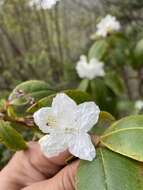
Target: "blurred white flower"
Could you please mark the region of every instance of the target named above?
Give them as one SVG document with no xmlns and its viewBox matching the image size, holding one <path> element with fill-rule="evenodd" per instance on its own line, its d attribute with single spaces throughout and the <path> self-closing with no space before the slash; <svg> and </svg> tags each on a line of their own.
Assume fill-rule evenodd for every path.
<svg viewBox="0 0 143 190">
<path fill-rule="evenodd" d="M 97 28 L 96 35 L 98 36 L 105 37 L 110 33 L 117 31 L 119 31 L 121 27 L 120 23 L 116 18 L 116 17 L 109 15 L 108 15 L 104 18 L 103 18 L 97 26 Z"/>
<path fill-rule="evenodd" d="M 61 0 L 30 0 L 29 5 L 31 7 L 36 6 L 37 9 L 42 9 L 40 8 L 45 9 L 50 9 L 55 5 L 56 5 L 57 2 Z"/>
<path fill-rule="evenodd" d="M 49 133 L 41 138 L 39 142 L 41 147 L 42 152 L 48 157 L 56 156 L 60 153 L 68 149 L 70 153 L 77 157 L 81 158 L 80 159 L 92 161 L 95 157 L 96 153 L 94 145 L 92 143 L 91 138 L 87 132 L 97 123 L 99 116 L 100 111 L 98 106 L 93 102 L 86 102 L 79 105 L 73 100 L 64 93 L 60 93 L 54 98 L 52 103 L 52 107 L 45 107 L 41 109 L 34 113 L 34 121 L 44 133 Z"/>
<path fill-rule="evenodd" d="M 138 110 L 142 110 L 143 108 L 143 101 L 141 100 L 137 100 L 135 103 L 135 108 Z"/>
<path fill-rule="evenodd" d="M 76 67 L 77 72 L 80 78 L 86 78 L 90 80 L 94 79 L 95 78 L 100 76 L 104 76 L 105 75 L 104 68 L 104 64 L 96 59 L 96 58 L 91 59 L 88 64 L 87 57 L 83 55 L 80 58 L 80 59 L 77 64 Z"/>
</svg>

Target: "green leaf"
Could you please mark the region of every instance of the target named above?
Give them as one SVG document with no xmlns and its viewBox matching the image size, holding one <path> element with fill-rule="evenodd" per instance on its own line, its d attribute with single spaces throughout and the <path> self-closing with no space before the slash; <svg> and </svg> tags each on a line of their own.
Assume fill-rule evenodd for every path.
<svg viewBox="0 0 143 190">
<path fill-rule="evenodd" d="M 88 93 L 77 90 L 65 90 L 64 93 L 65 93 L 70 97 L 78 104 L 82 103 L 86 101 L 93 101 L 93 100 Z M 42 99 L 32 106 L 26 111 L 29 113 L 34 113 L 34 112 L 42 107 L 49 106 L 51 106 L 53 98 L 57 95 L 55 94 L 53 95 L 51 95 L 46 97 Z"/>
<path fill-rule="evenodd" d="M 135 67 L 139 67 L 143 65 L 143 39 L 141 39 L 137 44 L 134 51 L 135 56 L 136 60 L 135 59 L 134 65 Z"/>
<path fill-rule="evenodd" d="M 105 55 L 108 49 L 108 43 L 104 40 L 103 39 L 101 40 L 96 41 L 90 49 L 89 52 L 89 56 L 88 54 L 89 59 L 96 58 L 99 60 L 103 59 L 103 58 Z"/>
<path fill-rule="evenodd" d="M 13 116 L 14 112 L 18 115 L 25 114 L 26 110 L 33 104 L 39 100 L 51 94 L 55 93 L 55 91 L 51 90 L 47 84 L 45 82 L 41 81 L 33 80 L 32 80 L 22 83 L 16 87 L 10 95 L 9 98 L 9 102 L 8 113 L 10 114 L 12 109 L 13 109 L 12 113 L 13 114 L 8 116 Z M 9 110 L 10 108 L 10 112 Z"/>
<path fill-rule="evenodd" d="M 25 103 L 26 102 L 30 100 L 27 98 L 31 97 L 29 98 L 34 98 L 34 101 L 36 101 L 52 93 L 55 93 L 55 91 L 51 89 L 50 88 L 48 84 L 47 84 L 43 81 L 33 80 L 29 80 L 31 81 L 27 81 L 22 83 L 15 88 L 12 93 L 11 93 L 9 98 L 12 103 L 17 105 L 21 104 L 20 105 Z M 19 95 L 19 99 L 18 97 Z"/>
<path fill-rule="evenodd" d="M 9 122 L 5 122 L 1 120 L 0 121 L 0 138 L 3 143 L 9 148 L 16 151 L 17 150 L 22 150 L 27 148 L 27 146 L 24 140 L 20 134 L 14 129 L 11 126 Z"/>
<path fill-rule="evenodd" d="M 101 113 L 100 111 L 100 114 L 98 122 L 92 129 L 90 132 L 91 134 L 102 135 L 107 128 L 114 122 L 115 122 L 115 119 L 110 113 L 102 111 Z"/>
<path fill-rule="evenodd" d="M 89 80 L 87 79 L 83 79 L 80 83 L 78 87 L 78 90 L 85 92 L 86 92 L 89 86 Z"/>
<path fill-rule="evenodd" d="M 111 72 L 107 74 L 106 75 L 104 79 L 107 86 L 118 96 L 123 96 L 123 95 L 125 91 L 125 87 L 123 79 L 116 73 L 115 72 Z"/>
<path fill-rule="evenodd" d="M 108 88 L 104 81 L 105 80 L 100 79 L 96 79 L 91 81 L 90 82 L 91 90 L 90 94 L 91 93 L 95 100 L 98 105 L 99 105 L 100 109 L 111 113 L 111 114 L 116 115 L 116 111 L 117 101 L 115 94 Z"/>
<path fill-rule="evenodd" d="M 135 53 L 137 57 L 142 58 L 143 58 L 143 39 L 141 39 L 137 44 L 135 49 Z"/>
<path fill-rule="evenodd" d="M 143 166 L 139 162 L 135 161 L 104 148 L 101 148 L 97 149 L 97 157 L 91 162 L 85 161 L 81 161 L 78 170 L 76 180 L 77 180 L 76 185 L 77 183 L 77 190 L 142 190 L 143 188 L 143 181 L 142 172 Z"/>
<path fill-rule="evenodd" d="M 121 66 L 125 65 L 127 61 L 130 54 L 129 45 L 130 45 L 128 41 L 128 39 L 121 35 L 112 35 L 108 38 L 108 42 L 110 45 L 110 50 L 108 58 L 109 59 L 108 61 L 115 65 L 120 66 Z"/>
<path fill-rule="evenodd" d="M 133 116 L 130 116 L 122 119 L 114 123 L 107 129 L 101 138 L 101 143 L 105 146 L 113 151 L 114 151 L 123 155 L 127 156 L 131 158 L 139 161 L 143 161 L 143 115 L 137 115 Z"/>
</svg>

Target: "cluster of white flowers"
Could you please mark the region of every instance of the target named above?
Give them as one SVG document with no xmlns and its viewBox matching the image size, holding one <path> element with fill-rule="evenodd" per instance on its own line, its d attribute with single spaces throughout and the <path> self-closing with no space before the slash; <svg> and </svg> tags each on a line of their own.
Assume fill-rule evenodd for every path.
<svg viewBox="0 0 143 190">
<path fill-rule="evenodd" d="M 84 55 L 83 54 L 80 58 L 80 59 L 77 64 L 76 67 L 77 72 L 80 78 L 86 78 L 90 80 L 94 79 L 95 78 L 100 76 L 104 76 L 105 75 L 104 68 L 104 64 L 96 59 L 96 58 L 91 59 L 88 64 L 87 57 Z"/>
<path fill-rule="evenodd" d="M 37 9 L 42 9 L 40 8 L 45 9 L 50 9 L 55 5 L 56 5 L 57 2 L 61 0 L 30 0 L 29 5 L 31 7 L 36 6 Z"/>
<path fill-rule="evenodd" d="M 135 103 L 135 108 L 138 110 L 142 110 L 143 108 L 143 101 L 141 100 L 137 100 Z"/>
<path fill-rule="evenodd" d="M 88 133 L 93 126 L 97 123 L 99 116 L 100 111 L 98 106 L 93 102 L 86 102 L 79 105 L 73 100 L 64 93 L 60 93 L 54 98 L 52 103 L 52 107 L 44 107 L 37 111 L 34 115 L 34 121 L 44 133 L 49 133 L 42 138 L 41 138 L 39 142 L 42 150 L 45 156 L 50 157 L 56 156 L 60 153 L 68 149 L 70 153 L 77 157 L 81 159 L 92 161 L 95 158 L 96 154 L 95 148 Z"/>
<path fill-rule="evenodd" d="M 105 37 L 110 33 L 117 31 L 119 31 L 121 27 L 120 23 L 116 18 L 116 17 L 109 15 L 108 15 L 104 18 L 103 18 L 97 26 L 97 28 L 96 35 L 98 36 Z"/>
</svg>

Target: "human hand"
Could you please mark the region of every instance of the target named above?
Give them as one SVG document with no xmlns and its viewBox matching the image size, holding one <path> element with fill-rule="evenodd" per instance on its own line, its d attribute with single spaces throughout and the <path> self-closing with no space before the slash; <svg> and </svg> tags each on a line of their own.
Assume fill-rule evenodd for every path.
<svg viewBox="0 0 143 190">
<path fill-rule="evenodd" d="M 65 161 L 70 155 L 67 151 L 54 158 L 47 158 L 41 153 L 39 145 L 35 142 L 31 142 L 30 144 L 29 142 L 29 148 L 25 151 L 20 151 L 15 154 L 12 159 L 6 167 L 1 171 L 0 176 L 0 189 L 3 190 L 21 190 L 19 189 L 26 190 L 48 190 L 46 189 L 53 190 L 74 190 L 75 188 L 75 176 L 77 169 L 79 161 L 74 162 L 66 167 Z"/>
</svg>

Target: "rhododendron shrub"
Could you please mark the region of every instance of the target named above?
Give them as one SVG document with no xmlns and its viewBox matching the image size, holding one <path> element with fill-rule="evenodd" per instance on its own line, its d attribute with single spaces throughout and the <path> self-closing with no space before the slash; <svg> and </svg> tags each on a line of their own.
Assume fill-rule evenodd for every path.
<svg viewBox="0 0 143 190">
<path fill-rule="evenodd" d="M 8 100 L 3 101 L 0 110 L 0 136 L 1 142 L 13 151 L 27 149 L 26 141 L 28 140 L 24 136 L 24 131 L 31 133 L 31 137 L 38 141 L 41 147 L 41 150 L 45 156 L 50 157 L 57 155 L 61 152 L 68 149 L 73 156 L 71 160 L 76 158 L 81 160 L 76 179 L 77 179 L 76 185 L 78 190 L 85 190 L 104 189 L 108 186 L 110 190 L 115 189 L 118 185 L 118 189 L 121 190 L 125 188 L 130 189 L 143 189 L 143 179 L 141 173 L 141 167 L 143 160 L 143 142 L 142 138 L 143 128 L 143 115 L 136 115 L 128 116 L 118 120 L 109 113 L 103 110 L 100 110 L 95 100 L 86 92 L 78 90 L 68 90 L 56 92 L 49 87 L 45 82 L 39 81 L 28 81 L 17 86 L 10 95 Z"/>
<path fill-rule="evenodd" d="M 142 80 L 141 69 L 142 71 L 143 45 L 142 40 L 136 43 L 131 45 L 130 39 L 122 32 L 122 26 L 118 19 L 110 15 L 108 15 L 97 24 L 97 30 L 92 36 L 93 44 L 86 55 L 82 55 L 75 68 L 75 71 L 79 77 L 80 84 L 77 84 L 77 88 L 64 90 L 54 88 L 54 86 L 49 86 L 46 82 L 37 80 L 32 80 L 21 83 L 11 92 L 8 98 L 0 100 L 0 141 L 9 149 L 14 151 L 27 149 L 27 141 L 33 139 L 40 144 L 41 150 L 46 157 L 51 157 L 57 155 L 68 149 L 72 156 L 69 161 L 71 162 L 75 159 L 79 159 L 80 163 L 76 177 L 76 190 L 102 190 L 106 189 L 111 190 L 143 190 L 142 166 L 143 160 L 143 117 L 142 112 L 143 108 L 142 93 Z M 139 91 L 135 91 L 137 84 Z"/>
</svg>

